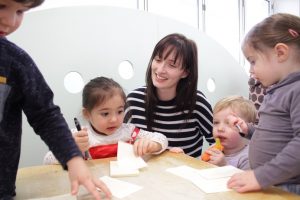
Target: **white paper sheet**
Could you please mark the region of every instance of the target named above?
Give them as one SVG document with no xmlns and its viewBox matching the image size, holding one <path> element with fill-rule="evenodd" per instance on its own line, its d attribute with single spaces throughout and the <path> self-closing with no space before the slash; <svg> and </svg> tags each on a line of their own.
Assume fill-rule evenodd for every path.
<svg viewBox="0 0 300 200">
<path fill-rule="evenodd" d="M 120 167 L 118 163 L 118 161 L 110 161 L 110 176 L 113 177 L 118 177 L 131 176 L 135 176 L 139 175 L 139 171 L 138 169 L 124 168 Z"/>
<path fill-rule="evenodd" d="M 124 141 L 119 141 L 118 144 L 117 159 L 119 167 L 129 169 L 139 169 L 143 168 L 147 166 L 147 164 L 141 157 L 137 156 L 134 154 L 133 145 L 128 143 L 122 142 Z"/>
<path fill-rule="evenodd" d="M 192 181 L 196 179 L 203 179 L 199 174 L 199 170 L 185 165 L 183 165 L 181 166 L 175 167 L 166 169 L 167 172 L 173 173 L 173 174 L 185 179 Z"/>
<path fill-rule="evenodd" d="M 142 187 L 128 182 L 118 180 L 118 179 L 113 178 L 106 176 L 104 176 L 100 178 L 108 187 L 110 190 L 113 196 L 121 199 L 133 193 L 138 191 L 138 190 L 142 189 Z"/>
<path fill-rule="evenodd" d="M 228 188 L 227 187 L 227 183 L 230 178 L 231 177 L 224 177 L 226 178 L 213 179 L 211 180 L 195 179 L 191 182 L 193 183 L 203 191 L 203 192 L 207 193 L 211 193 L 224 192 L 232 190 Z"/>
<path fill-rule="evenodd" d="M 227 183 L 231 176 L 236 173 L 242 172 L 243 171 L 239 169 L 232 166 L 228 166 L 220 167 L 205 169 L 201 170 L 190 167 L 184 165 L 178 167 L 170 168 L 165 171 L 167 171 L 190 181 L 202 190 L 203 192 L 208 193 L 212 193 L 229 191 L 232 189 L 227 188 Z"/>
<path fill-rule="evenodd" d="M 231 177 L 233 174 L 242 172 L 243 170 L 237 168 L 230 165 L 226 166 L 214 168 L 211 168 L 207 169 L 199 170 L 199 174 L 206 179 L 215 179 L 227 177 Z"/>
</svg>

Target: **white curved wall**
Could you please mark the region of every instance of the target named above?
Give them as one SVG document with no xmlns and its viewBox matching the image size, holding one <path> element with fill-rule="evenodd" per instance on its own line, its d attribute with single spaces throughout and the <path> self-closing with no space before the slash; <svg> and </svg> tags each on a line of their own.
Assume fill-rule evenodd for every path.
<svg viewBox="0 0 300 200">
<path fill-rule="evenodd" d="M 238 94 L 248 97 L 247 82 L 248 78 L 244 70 L 231 56 L 225 49 L 203 33 L 194 28 L 170 19 L 161 17 L 137 10 L 113 7 L 95 6 L 77 6 L 73 7 L 56 8 L 28 13 L 20 29 L 8 38 L 13 41 L 27 51 L 34 59 L 55 94 L 55 103 L 60 106 L 70 127 L 74 127 L 73 120 L 74 116 L 80 116 L 81 106 L 81 93 L 73 94 L 66 91 L 64 87 L 64 76 L 71 71 L 79 72 L 82 76 L 84 83 L 97 76 L 108 76 L 119 82 L 124 88 L 126 92 L 145 84 L 145 73 L 154 45 L 167 34 L 175 32 L 181 33 L 194 40 L 198 44 L 199 60 L 199 79 L 198 88 L 204 92 L 213 106 L 219 98 L 232 94 Z M 34 133 L 24 119 L 22 149 L 20 167 L 42 164 L 43 155 L 49 150 L 46 146 Z M 134 65 L 134 77 L 129 80 L 122 79 L 118 73 L 118 64 L 127 59 Z M 216 83 L 216 89 L 213 94 L 208 91 L 206 86 L 208 78 L 213 78 Z"/>
</svg>

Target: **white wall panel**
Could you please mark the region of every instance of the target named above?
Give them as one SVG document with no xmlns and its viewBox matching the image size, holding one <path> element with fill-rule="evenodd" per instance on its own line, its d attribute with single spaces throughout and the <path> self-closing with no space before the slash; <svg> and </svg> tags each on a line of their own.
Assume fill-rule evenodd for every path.
<svg viewBox="0 0 300 200">
<path fill-rule="evenodd" d="M 99 6 L 77 6 L 73 7 L 56 8 L 28 13 L 21 28 L 9 37 L 10 39 L 26 50 L 36 62 L 55 94 L 55 103 L 60 106 L 70 127 L 74 127 L 73 118 L 80 115 L 81 107 L 81 93 L 73 94 L 66 91 L 64 87 L 64 76 L 71 71 L 78 71 L 82 76 L 84 83 L 97 76 L 108 76 L 119 82 L 124 88 L 126 92 L 145 84 L 145 72 L 154 46 L 161 38 L 167 34 L 175 32 L 183 33 L 197 42 L 199 54 L 199 89 L 203 91 L 213 105 L 222 97 L 232 94 L 248 95 L 247 76 L 244 70 L 224 48 L 206 35 L 195 28 L 170 19 L 137 10 L 122 8 Z M 22 149 L 20 166 L 40 165 L 44 155 L 48 149 L 44 143 L 37 137 L 24 118 Z M 118 72 L 118 64 L 124 60 L 128 60 L 133 64 L 134 72 L 133 78 L 128 80 L 122 79 Z M 216 83 L 216 89 L 214 93 L 208 92 L 206 85 L 209 78 L 213 78 Z"/>
</svg>

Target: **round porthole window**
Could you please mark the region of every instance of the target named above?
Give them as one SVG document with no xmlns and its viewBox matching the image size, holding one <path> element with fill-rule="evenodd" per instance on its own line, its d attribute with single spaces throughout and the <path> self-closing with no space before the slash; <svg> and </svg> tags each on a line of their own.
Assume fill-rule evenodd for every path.
<svg viewBox="0 0 300 200">
<path fill-rule="evenodd" d="M 214 92 L 216 88 L 215 80 L 213 78 L 209 78 L 207 82 L 207 88 L 209 92 Z"/>
<path fill-rule="evenodd" d="M 84 84 L 82 76 L 77 72 L 72 71 L 72 72 L 67 73 L 64 79 L 64 86 L 67 91 L 75 94 L 81 92 L 84 86 Z"/>
<path fill-rule="evenodd" d="M 127 80 L 132 78 L 134 74 L 133 66 L 132 63 L 126 60 L 124 61 L 122 61 L 119 65 L 118 70 L 119 74 L 122 78 Z"/>
</svg>

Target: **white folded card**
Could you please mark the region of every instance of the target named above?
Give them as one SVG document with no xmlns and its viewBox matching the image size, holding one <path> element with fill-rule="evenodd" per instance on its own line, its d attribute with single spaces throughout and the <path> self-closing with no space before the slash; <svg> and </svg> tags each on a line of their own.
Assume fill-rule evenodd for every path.
<svg viewBox="0 0 300 200">
<path fill-rule="evenodd" d="M 113 178 L 106 176 L 104 176 L 99 179 L 101 180 L 107 185 L 111 192 L 113 196 L 114 196 L 121 199 L 141 189 L 142 189 L 142 187 L 128 182 L 123 181 Z"/>
<path fill-rule="evenodd" d="M 227 177 L 223 178 L 209 180 L 203 179 L 195 179 L 191 182 L 194 184 L 202 190 L 203 192 L 207 193 L 211 193 L 224 192 L 232 190 L 228 188 L 227 187 L 227 183 L 230 178 L 231 177 Z"/>
<path fill-rule="evenodd" d="M 119 167 L 125 168 L 138 169 L 143 168 L 147 166 L 146 162 L 140 157 L 135 155 L 133 147 L 133 145 L 122 141 L 120 141 L 118 142 L 117 159 Z"/>
<path fill-rule="evenodd" d="M 147 163 L 140 157 L 135 155 L 134 152 L 133 146 L 134 145 L 120 141 L 118 143 L 117 157 L 117 161 L 111 161 L 110 164 L 110 176 L 114 177 L 127 176 L 135 176 L 139 174 L 139 169 L 143 168 L 147 166 Z"/>
<path fill-rule="evenodd" d="M 137 169 L 128 168 L 124 167 L 123 168 L 119 166 L 118 161 L 110 161 L 110 176 L 113 177 L 131 176 L 135 176 L 139 175 L 139 170 Z"/>
<path fill-rule="evenodd" d="M 180 166 L 166 169 L 166 171 L 178 176 L 182 178 L 186 179 L 190 181 L 192 181 L 196 179 L 202 179 L 204 178 L 199 175 L 199 170 L 185 165 Z"/>
<path fill-rule="evenodd" d="M 236 173 L 242 172 L 244 170 L 241 170 L 232 166 L 217 167 L 213 168 L 205 169 L 201 170 L 197 169 L 187 166 L 178 166 L 180 167 L 176 167 L 167 169 L 167 171 L 190 181 L 206 193 L 210 193 L 223 192 L 231 190 L 232 189 L 227 188 L 227 183 L 231 176 Z"/>
<path fill-rule="evenodd" d="M 230 165 L 227 165 L 227 166 L 212 168 L 199 170 L 199 174 L 206 179 L 216 179 L 221 178 L 230 177 L 236 173 L 239 173 L 244 171 L 242 170 Z"/>
</svg>

